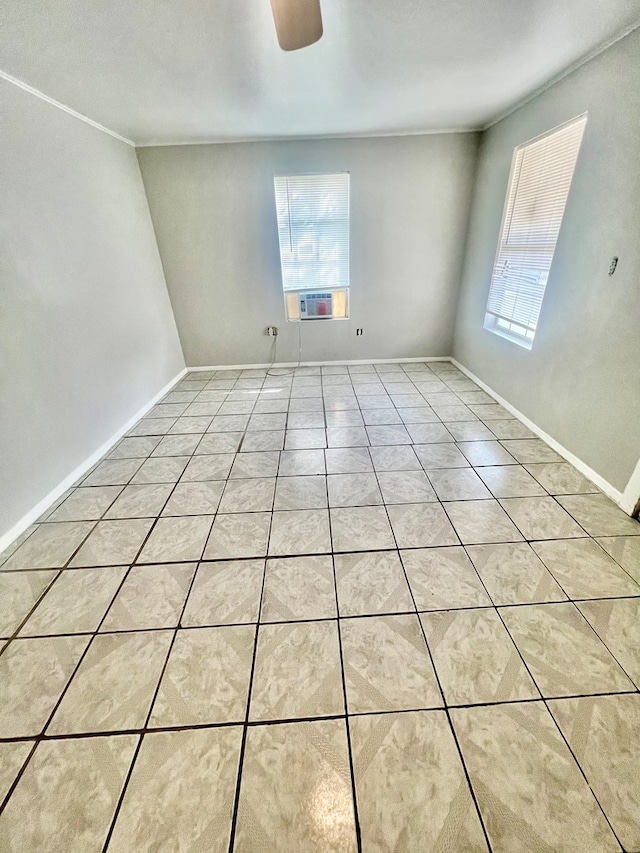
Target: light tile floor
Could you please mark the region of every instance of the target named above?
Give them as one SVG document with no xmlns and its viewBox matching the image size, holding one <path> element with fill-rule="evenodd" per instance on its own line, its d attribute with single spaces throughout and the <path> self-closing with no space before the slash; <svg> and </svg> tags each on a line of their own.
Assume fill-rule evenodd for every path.
<svg viewBox="0 0 640 853">
<path fill-rule="evenodd" d="M 438 363 L 189 373 L 90 473 L 0 558 L 0 850 L 94 853 L 102 851 L 235 851 L 241 853 L 492 851 L 640 851 L 640 524 L 628 518 L 581 475 L 450 364 Z"/>
</svg>

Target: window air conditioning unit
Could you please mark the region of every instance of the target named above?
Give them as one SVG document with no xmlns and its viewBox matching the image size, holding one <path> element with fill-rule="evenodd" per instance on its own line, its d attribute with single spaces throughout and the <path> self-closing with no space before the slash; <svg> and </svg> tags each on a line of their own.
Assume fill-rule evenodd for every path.
<svg viewBox="0 0 640 853">
<path fill-rule="evenodd" d="M 299 302 L 300 320 L 333 319 L 333 295 L 331 291 L 325 292 L 298 292 Z"/>
</svg>

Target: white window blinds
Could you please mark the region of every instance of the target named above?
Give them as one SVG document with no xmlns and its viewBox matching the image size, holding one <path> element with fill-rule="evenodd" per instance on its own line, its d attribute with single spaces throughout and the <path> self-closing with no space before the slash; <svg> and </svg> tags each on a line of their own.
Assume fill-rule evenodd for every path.
<svg viewBox="0 0 640 853">
<path fill-rule="evenodd" d="M 308 289 L 324 290 L 349 287 L 349 174 L 344 172 L 335 174 L 316 174 L 292 176 L 278 176 L 274 178 L 283 287 L 284 291 Z"/>
<path fill-rule="evenodd" d="M 515 149 L 500 236 L 492 277 L 484 327 L 498 332 L 530 347 L 535 334 L 550 269 L 586 121 L 586 116 L 581 116 L 554 130 Z"/>
</svg>

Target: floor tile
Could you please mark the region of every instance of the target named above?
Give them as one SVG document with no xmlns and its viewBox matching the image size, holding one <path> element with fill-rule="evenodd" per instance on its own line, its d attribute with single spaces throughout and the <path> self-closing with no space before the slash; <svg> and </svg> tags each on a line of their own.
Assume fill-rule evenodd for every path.
<svg viewBox="0 0 640 853">
<path fill-rule="evenodd" d="M 611 537 L 597 538 L 599 543 L 616 561 L 619 565 L 627 571 L 636 582 L 640 583 L 640 539 L 632 536 L 622 537 Z"/>
<path fill-rule="evenodd" d="M 99 463 L 82 481 L 82 487 L 88 487 L 118 485 L 126 485 L 143 464 L 143 459 L 134 459 L 112 460 L 108 459 Z"/>
<path fill-rule="evenodd" d="M 33 748 L 34 744 L 32 741 L 16 741 L 14 742 L 4 742 L 0 743 L 0 805 L 3 802 L 13 783 Z"/>
<path fill-rule="evenodd" d="M 402 566 L 397 552 L 389 551 L 335 555 L 334 559 L 340 616 L 352 616 L 369 614 L 383 614 L 413 611 L 414 607 Z"/>
<path fill-rule="evenodd" d="M 450 443 L 430 444 L 415 445 L 413 448 L 423 468 L 428 472 L 434 469 L 468 467 L 469 462 L 454 444 Z"/>
<path fill-rule="evenodd" d="M 274 504 L 274 510 L 324 509 L 328 506 L 326 478 L 322 475 L 277 477 Z"/>
<path fill-rule="evenodd" d="M 348 619 L 340 621 L 348 712 L 352 714 L 440 707 L 443 703 L 418 619 L 415 614 L 407 614 Z"/>
<path fill-rule="evenodd" d="M 365 473 L 373 471 L 373 465 L 370 454 L 369 449 L 365 447 L 357 447 L 353 448 L 330 448 L 325 451 L 327 474 Z"/>
<path fill-rule="evenodd" d="M 236 457 L 234 453 L 217 453 L 210 455 L 197 455 L 192 458 L 187 465 L 181 478 L 181 482 L 192 482 L 203 481 L 224 480 L 228 477 L 232 465 Z"/>
<path fill-rule="evenodd" d="M 270 556 L 284 556 L 305 554 L 322 553 L 331 551 L 331 539 L 329 527 L 329 515 L 326 509 L 319 510 L 279 511 L 273 512 L 268 552 Z"/>
<path fill-rule="evenodd" d="M 264 574 L 264 560 L 246 560 L 248 561 L 203 562 L 199 566 L 181 623 L 183 627 L 208 626 L 250 622 L 257 622 Z"/>
<path fill-rule="evenodd" d="M 229 477 L 232 479 L 243 478 L 252 478 L 275 477 L 278 471 L 280 451 L 267 451 L 238 454 L 235 458 Z"/>
<path fill-rule="evenodd" d="M 459 537 L 463 544 L 478 544 L 522 541 L 523 537 L 504 511 L 498 502 L 494 500 L 473 500 L 469 501 L 451 502 L 446 504 L 446 511 Z"/>
<path fill-rule="evenodd" d="M 498 441 L 492 440 L 484 440 L 480 441 L 468 441 L 458 442 L 457 446 L 462 452 L 473 466 L 507 466 L 515 464 L 515 459 L 502 446 Z M 494 435 L 490 434 L 488 438 L 492 439 Z"/>
<path fill-rule="evenodd" d="M 572 496 L 559 496 L 558 500 L 562 505 L 591 536 L 621 536 L 640 535 L 640 522 L 628 516 L 603 494 Z"/>
<path fill-rule="evenodd" d="M 4 651 L 0 657 L 0 682 L 3 686 L 3 700 L 0 706 L 0 737 L 6 738 L 29 737 L 40 733 L 88 643 L 89 638 L 85 636 L 15 640 Z"/>
<path fill-rule="evenodd" d="M 318 475 L 325 474 L 325 459 L 323 450 L 319 449 L 311 450 L 301 450 L 285 451 L 281 453 L 280 462 L 278 473 L 280 477 L 288 476 L 307 475 Z"/>
<path fill-rule="evenodd" d="M 94 522 L 62 522 L 58 523 L 40 525 L 18 549 L 9 558 L 2 566 L 3 571 L 17 570 L 21 569 L 60 568 L 64 566 L 72 555 L 94 527 Z"/>
<path fill-rule="evenodd" d="M 267 563 L 260 621 L 267 622 L 310 620 L 329 618 L 336 618 L 337 614 L 332 556 L 326 556 L 311 556 L 280 559 L 269 559 Z"/>
<path fill-rule="evenodd" d="M 560 727 L 598 800 L 623 846 L 628 850 L 640 850 L 640 781 L 637 770 L 640 765 L 640 741 L 637 736 L 640 726 L 640 696 L 636 694 L 553 700 L 548 703 L 548 707 Z"/>
<path fill-rule="evenodd" d="M 75 489 L 56 510 L 46 517 L 46 522 L 65 522 L 91 520 L 97 520 L 101 518 L 122 490 L 122 486 L 98 486 Z"/>
<path fill-rule="evenodd" d="M 494 604 L 498 605 L 540 603 L 566 601 L 567 597 L 552 575 L 545 567 L 529 544 L 525 543 L 504 543 L 468 546 L 467 551 Z"/>
<path fill-rule="evenodd" d="M 477 473 L 491 491 L 494 497 L 499 498 L 543 496 L 547 493 L 544 489 L 527 471 L 522 465 L 508 465 L 488 466 L 477 468 Z"/>
<path fill-rule="evenodd" d="M 64 734 L 124 730 L 140 728 L 144 725 L 174 632 L 168 631 L 96 635 L 60 704 L 47 730 L 47 734 Z"/>
<path fill-rule="evenodd" d="M 385 408 L 383 409 L 369 409 L 364 412 L 363 416 L 364 424 L 368 426 L 381 425 L 387 425 L 402 424 L 402 420 L 395 408 Z"/>
<path fill-rule="evenodd" d="M 196 566 L 192 563 L 169 565 L 137 565 L 132 567 L 114 600 L 101 626 L 100 631 L 119 631 L 177 627 L 180 616 Z"/>
<path fill-rule="evenodd" d="M 529 498 L 514 498 L 502 499 L 500 503 L 525 537 L 529 540 L 570 538 L 583 536 L 584 532 L 580 526 L 552 497 L 531 497 Z"/>
<path fill-rule="evenodd" d="M 437 503 L 417 503 L 415 504 L 401 504 L 388 506 L 387 510 L 398 548 L 427 547 L 458 544 L 458 539 L 441 505 Z"/>
<path fill-rule="evenodd" d="M 361 474 L 336 474 L 328 475 L 327 482 L 329 506 L 337 507 L 379 505 L 383 503 L 376 475 L 372 473 L 365 473 Z"/>
<path fill-rule="evenodd" d="M 137 562 L 148 563 L 157 563 L 179 561 L 192 561 L 200 559 L 213 521 L 213 515 L 200 515 L 196 516 L 170 517 L 158 519 L 138 558 Z"/>
<path fill-rule="evenodd" d="M 134 476 L 131 482 L 136 484 L 151 483 L 176 483 L 181 476 L 189 460 L 190 456 L 171 456 L 169 457 L 157 457 L 146 460 Z"/>
<path fill-rule="evenodd" d="M 179 418 L 169 431 L 170 434 L 201 435 L 207 431 L 211 424 L 212 420 L 212 414 L 219 407 L 209 404 L 204 404 L 196 408 L 193 404 L 189 406 L 184 415 Z M 208 414 L 202 413 L 203 408 Z M 197 411 L 201 414 L 197 416 Z"/>
<path fill-rule="evenodd" d="M 222 454 L 237 453 L 243 434 L 242 432 L 213 433 L 209 432 L 203 436 L 195 451 L 195 455 L 203 455 Z M 259 450 L 264 448 L 255 448 Z"/>
<path fill-rule="evenodd" d="M 249 720 L 274 720 L 336 715 L 344 713 L 342 681 L 337 623 L 333 621 L 262 625 L 259 629 Z"/>
<path fill-rule="evenodd" d="M 285 441 L 285 430 L 271 430 L 269 431 L 258 431 L 245 434 L 240 450 L 244 453 L 275 451 L 282 451 Z"/>
<path fill-rule="evenodd" d="M 600 598 L 640 595 L 640 587 L 593 539 L 560 540 L 534 543 L 532 547 L 571 599 Z"/>
<path fill-rule="evenodd" d="M 133 562 L 153 523 L 153 519 L 132 519 L 128 520 L 111 520 L 99 522 L 70 563 L 70 567 L 82 567 L 105 566 L 120 564 L 127 564 Z"/>
<path fill-rule="evenodd" d="M 287 430 L 285 436 L 285 450 L 291 450 L 313 449 L 324 448 L 327 446 L 327 436 L 324 429 L 302 429 L 298 430 Z"/>
<path fill-rule="evenodd" d="M 275 478 L 256 478 L 252 479 L 239 479 L 227 481 L 218 509 L 218 513 L 238 513 L 271 511 L 273 507 L 275 484 Z"/>
<path fill-rule="evenodd" d="M 101 853 L 138 740 L 137 736 L 126 736 L 57 740 L 39 744 L 0 820 L 0 848 L 7 851 L 49 851 L 58 853 Z"/>
<path fill-rule="evenodd" d="M 587 850 L 603 853 L 620 849 L 593 795 L 545 706 L 540 702 L 451 710 L 451 716 L 494 853 L 511 853 L 516 850 L 546 850 L 561 853 L 583 853 Z"/>
<path fill-rule="evenodd" d="M 384 501 L 387 504 L 428 502 L 437 500 L 435 493 L 424 471 L 397 471 L 395 472 L 378 472 L 377 477 Z"/>
<path fill-rule="evenodd" d="M 201 434 L 181 434 L 164 436 L 151 455 L 153 457 L 167 457 L 190 456 L 195 450 L 201 439 Z"/>
<path fill-rule="evenodd" d="M 493 497 L 476 472 L 471 468 L 458 468 L 446 469 L 430 470 L 429 478 L 440 501 L 453 501 L 487 499 Z"/>
<path fill-rule="evenodd" d="M 161 435 L 166 434 L 176 421 L 175 417 L 166 417 L 164 418 L 143 418 L 128 434 L 129 436 L 148 435 Z"/>
<path fill-rule="evenodd" d="M 421 471 L 422 467 L 412 447 L 407 445 L 402 446 L 378 446 L 370 448 L 370 453 L 374 468 L 377 472 L 398 471 Z"/>
<path fill-rule="evenodd" d="M 105 515 L 105 519 L 118 519 L 149 518 L 158 515 L 162 510 L 173 489 L 173 484 L 141 484 L 126 486 Z"/>
<path fill-rule="evenodd" d="M 404 444 L 411 444 L 412 440 L 404 425 L 392 425 L 390 426 L 370 426 L 366 428 L 369 443 L 373 446 L 378 446 L 382 445 L 391 446 L 396 446 Z"/>
<path fill-rule="evenodd" d="M 418 611 L 491 606 L 491 602 L 463 547 L 458 546 L 406 550 L 401 552 L 401 556 Z"/>
<path fill-rule="evenodd" d="M 538 698 L 539 694 L 502 622 L 494 609 L 481 609 L 423 613 L 420 617 L 447 705 L 459 705 L 520 700 Z"/>
<path fill-rule="evenodd" d="M 475 443 L 490 442 L 494 437 L 493 433 L 484 424 L 477 421 L 456 421 L 449 423 L 447 418 L 442 415 L 442 420 L 444 421 L 447 428 L 457 442 Z M 475 462 L 472 464 L 481 464 Z M 490 456 L 485 458 L 491 458 Z"/>
<path fill-rule="evenodd" d="M 277 430 L 284 429 L 286 425 L 287 417 L 286 413 L 265 413 L 261 414 L 254 414 L 250 417 L 247 429 L 248 431 Z"/>
<path fill-rule="evenodd" d="M 330 509 L 333 550 L 337 552 L 346 551 L 365 551 L 391 548 L 395 548 L 395 541 L 392 533 L 387 514 L 384 507 L 350 507 Z"/>
<path fill-rule="evenodd" d="M 503 607 L 500 612 L 508 629 L 543 695 L 552 698 L 557 697 L 634 690 L 633 685 L 575 606 L 570 603 L 560 603 L 517 607 Z"/>
<path fill-rule="evenodd" d="M 31 571 L 25 572 L 4 573 L 0 574 L 0 600 L 2 604 L 0 611 L 0 637 L 10 637 L 40 598 L 57 574 L 55 571 Z"/>
<path fill-rule="evenodd" d="M 312 429 L 319 428 L 323 429 L 325 426 L 324 412 L 291 412 L 286 419 L 286 425 L 288 429 Z M 284 422 L 281 427 L 284 428 Z"/>
<path fill-rule="evenodd" d="M 256 629 L 250 625 L 228 626 L 179 630 L 171 650 L 151 714 L 149 725 L 153 727 L 198 725 L 203 724 L 242 722 L 245 718 Z"/>
<path fill-rule="evenodd" d="M 579 609 L 611 652 L 640 689 L 640 598 L 624 598 L 612 600 L 597 600 L 577 603 Z"/>
<path fill-rule="evenodd" d="M 245 414 L 239 415 L 215 415 L 208 430 L 209 433 L 233 433 L 243 431 L 248 427 L 249 416 Z"/>
<path fill-rule="evenodd" d="M 108 853 L 128 853 L 133 850 L 204 850 L 219 853 L 228 850 L 241 740 L 241 727 L 220 727 L 208 729 L 150 733 L 145 735 L 114 829 Z"/>
<path fill-rule="evenodd" d="M 271 521 L 271 513 L 252 513 L 220 515 L 215 518 L 211 532 L 204 551 L 203 559 L 209 560 L 251 557 L 261 557 L 266 555 Z"/>
<path fill-rule="evenodd" d="M 255 853 L 260 850 L 288 853 L 331 851 L 354 853 L 357 849 L 356 833 L 345 724 L 344 720 L 321 720 L 249 728 L 248 732 L 242 773 L 234 853 Z"/>
<path fill-rule="evenodd" d="M 535 435 L 522 423 L 515 419 L 491 419 L 490 424 L 491 432 L 499 439 L 534 439 Z"/>
<path fill-rule="evenodd" d="M 39 604 L 21 631 L 20 636 L 42 636 L 46 635 L 90 633 L 97 629 L 127 571 L 125 566 L 118 567 L 106 567 L 74 571 L 70 570 L 63 571 Z"/>
<path fill-rule="evenodd" d="M 176 485 L 162 512 L 162 516 L 181 516 L 207 514 L 213 515 L 217 510 L 223 490 L 224 484 L 219 481 L 203 482 L 181 482 Z"/>
<path fill-rule="evenodd" d="M 559 462 L 557 463 L 535 463 L 524 466 L 548 492 L 555 495 L 566 494 L 599 493 L 597 487 L 567 462 Z"/>
<path fill-rule="evenodd" d="M 402 851 L 406 853 L 435 853 L 446 850 L 479 853 L 488 849 L 465 775 L 446 716 L 443 711 L 422 711 L 410 713 L 355 717 L 350 720 L 350 728 L 359 816 L 364 851 Z"/>
<path fill-rule="evenodd" d="M 348 427 L 327 427 L 327 447 L 332 448 L 368 446 L 370 442 L 366 431 L 364 427 L 356 426 Z"/>
<path fill-rule="evenodd" d="M 554 462 L 563 462 L 563 459 L 544 442 L 539 439 L 536 438 L 532 439 L 510 439 L 502 440 L 502 445 L 517 461 L 523 464 L 531 463 Z"/>
</svg>

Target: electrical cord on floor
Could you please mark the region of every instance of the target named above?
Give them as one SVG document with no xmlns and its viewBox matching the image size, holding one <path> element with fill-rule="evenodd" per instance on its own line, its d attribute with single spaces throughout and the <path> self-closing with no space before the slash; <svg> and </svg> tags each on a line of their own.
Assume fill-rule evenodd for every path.
<svg viewBox="0 0 640 853">
<path fill-rule="evenodd" d="M 272 371 L 276 362 L 277 354 L 277 335 L 274 336 L 273 355 L 270 366 L 267 370 L 266 376 L 284 376 L 293 375 L 297 369 L 301 366 L 302 354 L 301 327 L 301 321 L 298 321 L 298 363 L 292 370 L 284 372 L 279 371 L 276 373 L 272 373 Z"/>
</svg>

